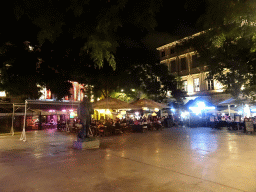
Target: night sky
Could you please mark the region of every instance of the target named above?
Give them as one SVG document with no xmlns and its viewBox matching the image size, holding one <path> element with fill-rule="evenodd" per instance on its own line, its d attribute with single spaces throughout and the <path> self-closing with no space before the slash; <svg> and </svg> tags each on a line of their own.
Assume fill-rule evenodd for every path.
<svg viewBox="0 0 256 192">
<path fill-rule="evenodd" d="M 198 21 L 199 17 L 205 13 L 205 5 L 203 0 L 182 0 L 176 1 L 172 4 L 168 0 L 163 1 L 163 5 L 160 11 L 157 13 L 156 18 L 158 25 L 155 29 L 145 34 L 145 33 L 138 34 L 136 31 L 133 35 L 132 32 L 128 32 L 132 36 L 127 39 L 125 39 L 121 49 L 123 51 L 121 55 L 121 59 L 125 59 L 127 63 L 128 62 L 149 63 L 154 63 L 159 62 L 158 51 L 157 53 L 156 48 L 163 45 L 182 38 L 193 34 L 203 30 L 202 26 L 199 25 L 197 21 Z"/>
<path fill-rule="evenodd" d="M 159 62 L 159 58 L 156 49 L 158 47 L 184 37 L 193 34 L 197 32 L 202 31 L 202 27 L 197 25 L 197 21 L 200 16 L 205 12 L 205 7 L 204 2 L 207 0 L 181 0 L 177 1 L 163 0 L 162 8 L 156 14 L 156 18 L 158 25 L 154 30 L 141 32 L 139 29 L 130 29 L 129 28 L 120 29 L 120 33 L 116 35 L 118 39 L 118 46 L 116 54 L 117 63 L 120 65 L 154 63 Z M 3 19 L 3 26 L 7 26 L 8 29 L 5 35 L 9 35 L 10 39 L 24 37 L 33 43 L 33 38 L 36 38 L 35 32 L 38 31 L 39 27 L 35 25 L 31 28 L 31 23 L 26 23 L 26 16 L 19 20 L 19 26 L 15 27 L 14 28 L 12 24 L 9 19 Z M 1 12 L 2 18 L 9 17 L 4 14 L 9 14 L 13 17 L 13 7 L 9 6 L 11 11 Z M 17 33 L 17 29 L 20 29 L 19 33 Z M 5 8 L 3 5 L 2 7 L 3 11 Z M 14 20 L 17 18 L 11 18 Z"/>
</svg>

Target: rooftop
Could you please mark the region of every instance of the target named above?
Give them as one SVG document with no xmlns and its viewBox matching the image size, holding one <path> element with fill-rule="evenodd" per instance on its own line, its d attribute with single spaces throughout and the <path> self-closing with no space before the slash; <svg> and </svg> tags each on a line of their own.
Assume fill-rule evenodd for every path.
<svg viewBox="0 0 256 192">
<path fill-rule="evenodd" d="M 203 31 L 196 33 L 190 36 L 185 37 L 179 40 L 166 44 L 160 47 L 156 48 L 157 50 L 161 50 L 166 48 L 171 47 L 177 44 L 181 43 L 186 40 L 187 40 L 196 36 L 198 36 L 203 33 L 205 32 Z"/>
</svg>

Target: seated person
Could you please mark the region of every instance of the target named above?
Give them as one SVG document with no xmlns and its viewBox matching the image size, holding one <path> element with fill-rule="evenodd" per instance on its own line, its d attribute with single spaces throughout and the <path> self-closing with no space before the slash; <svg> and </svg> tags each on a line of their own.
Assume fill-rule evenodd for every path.
<svg viewBox="0 0 256 192">
<path fill-rule="evenodd" d="M 134 125 L 139 125 L 140 123 L 137 119 L 134 121 Z"/>
<path fill-rule="evenodd" d="M 105 124 L 105 126 L 111 126 L 112 124 L 111 120 L 107 120 Z"/>
<path fill-rule="evenodd" d="M 92 126 L 95 126 L 96 124 L 96 120 L 92 120 L 91 123 Z"/>
<path fill-rule="evenodd" d="M 121 124 L 125 126 L 126 126 L 126 119 L 125 118 L 121 120 Z"/>
<path fill-rule="evenodd" d="M 134 124 L 133 118 L 132 120 L 130 117 L 129 123 L 130 125 Z"/>
<path fill-rule="evenodd" d="M 116 129 L 120 129 L 121 126 L 119 121 L 118 120 L 115 124 Z"/>
</svg>

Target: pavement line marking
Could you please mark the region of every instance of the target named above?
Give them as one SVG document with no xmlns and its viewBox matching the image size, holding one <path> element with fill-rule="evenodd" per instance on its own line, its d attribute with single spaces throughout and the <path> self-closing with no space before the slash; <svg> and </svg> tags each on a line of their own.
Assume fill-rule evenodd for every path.
<svg viewBox="0 0 256 192">
<path fill-rule="evenodd" d="M 112 154 L 111 155 L 121 158 L 132 161 L 146 165 L 148 165 L 154 167 L 163 169 L 176 173 L 190 177 L 197 179 L 203 180 L 204 181 L 209 182 L 222 186 L 232 189 L 239 190 L 237 191 L 247 192 L 245 191 L 244 190 L 229 186 L 219 183 L 209 180 L 201 178 L 195 176 L 189 175 L 188 174 L 176 171 L 160 166 L 154 165 L 139 161 L 125 157 L 123 157 L 118 155 Z"/>
</svg>

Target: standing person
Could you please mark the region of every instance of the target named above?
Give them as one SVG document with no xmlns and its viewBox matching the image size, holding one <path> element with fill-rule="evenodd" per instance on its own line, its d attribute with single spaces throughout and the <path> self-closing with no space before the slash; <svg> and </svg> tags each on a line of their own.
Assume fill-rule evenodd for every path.
<svg viewBox="0 0 256 192">
<path fill-rule="evenodd" d="M 82 128 L 79 132 L 78 135 L 78 139 L 83 140 L 87 137 L 88 137 L 89 127 L 91 123 L 91 116 L 92 106 L 88 99 L 89 98 L 84 98 L 82 102 L 80 102 L 79 106 L 77 112 L 78 110 L 78 118 L 81 120 Z"/>
</svg>

